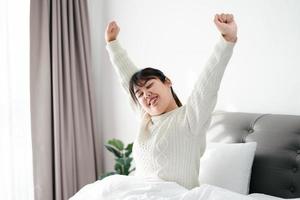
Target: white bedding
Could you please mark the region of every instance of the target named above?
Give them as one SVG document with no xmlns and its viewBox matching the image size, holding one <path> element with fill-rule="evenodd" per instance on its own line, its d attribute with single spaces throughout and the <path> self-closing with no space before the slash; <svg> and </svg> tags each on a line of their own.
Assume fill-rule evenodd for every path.
<svg viewBox="0 0 300 200">
<path fill-rule="evenodd" d="M 191 190 L 188 190 L 174 182 L 170 182 L 164 181 L 157 177 L 140 178 L 135 176 L 130 176 L 114 175 L 85 186 L 71 198 L 68 200 L 282 200 L 282 198 L 275 197 L 268 195 L 258 193 L 254 193 L 249 195 L 244 195 L 237 193 L 212 185 L 204 184 Z M 295 199 L 289 199 L 292 200 L 300 200 L 300 198 Z"/>
<path fill-rule="evenodd" d="M 69 199 L 72 200 L 147 200 L 209 200 L 255 200 L 255 198 L 237 193 L 218 187 L 206 184 L 204 184 L 191 190 L 188 190 L 174 182 L 170 182 L 164 181 L 156 177 L 140 178 L 135 176 L 131 176 L 113 175 L 102 180 L 85 186 L 78 192 L 74 196 Z"/>
</svg>

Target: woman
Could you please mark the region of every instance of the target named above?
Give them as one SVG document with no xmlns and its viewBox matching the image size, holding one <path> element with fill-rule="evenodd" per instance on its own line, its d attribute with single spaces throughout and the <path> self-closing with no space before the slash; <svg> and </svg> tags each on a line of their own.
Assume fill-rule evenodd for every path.
<svg viewBox="0 0 300 200">
<path fill-rule="evenodd" d="M 160 71 L 156 69 L 150 68 L 139 70 L 129 58 L 117 39 L 120 29 L 114 21 L 109 23 L 106 30 L 105 38 L 110 59 L 120 78 L 122 85 L 127 93 L 131 95 L 132 103 L 142 115 L 141 128 L 134 142 L 133 151 L 133 155 L 136 165 L 136 175 L 141 177 L 156 176 L 167 181 L 174 181 L 188 189 L 198 186 L 199 161 L 205 149 L 206 131 L 209 126 L 212 112 L 216 104 L 218 90 L 227 64 L 232 54 L 233 48 L 237 40 L 237 27 L 232 14 L 216 14 L 214 18 L 214 22 L 221 34 L 220 39 L 215 48 L 185 105 L 182 106 L 172 88 L 172 82 Z"/>
<path fill-rule="evenodd" d="M 235 200 L 245 199 L 250 200 L 251 198 L 216 187 L 204 184 L 198 187 L 199 160 L 205 149 L 206 131 L 209 126 L 212 112 L 217 101 L 217 95 L 221 80 L 237 39 L 237 28 L 232 14 L 216 14 L 214 21 L 221 34 L 220 39 L 215 48 L 185 105 L 182 105 L 172 88 L 172 82 L 160 70 L 149 68 L 139 70 L 129 58 L 117 39 L 120 29 L 114 21 L 108 24 L 105 36 L 110 59 L 120 78 L 123 87 L 130 97 L 131 103 L 141 115 L 141 124 L 139 132 L 134 142 L 133 153 L 136 166 L 135 176 L 112 175 L 100 181 L 87 185 L 72 197 L 71 200 L 96 199 L 162 199 L 179 200 L 203 199 L 207 200 L 220 199 L 230 199 Z"/>
</svg>

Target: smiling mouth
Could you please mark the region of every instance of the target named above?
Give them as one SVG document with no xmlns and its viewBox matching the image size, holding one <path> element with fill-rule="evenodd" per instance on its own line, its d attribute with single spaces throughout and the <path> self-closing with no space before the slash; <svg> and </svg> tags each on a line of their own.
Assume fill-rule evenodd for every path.
<svg viewBox="0 0 300 200">
<path fill-rule="evenodd" d="M 149 106 L 155 106 L 157 104 L 158 100 L 158 96 L 151 98 L 149 102 Z"/>
</svg>

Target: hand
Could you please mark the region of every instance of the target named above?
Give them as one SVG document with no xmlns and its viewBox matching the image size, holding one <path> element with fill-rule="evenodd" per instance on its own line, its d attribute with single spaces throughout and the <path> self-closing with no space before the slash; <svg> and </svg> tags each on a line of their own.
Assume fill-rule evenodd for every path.
<svg viewBox="0 0 300 200">
<path fill-rule="evenodd" d="M 237 40 L 237 26 L 234 20 L 234 18 L 232 14 L 227 14 L 221 13 L 223 14 L 216 14 L 214 18 L 214 22 L 224 38 L 226 40 L 230 42 L 236 42 Z"/>
<path fill-rule="evenodd" d="M 116 40 L 120 30 L 119 26 L 117 25 L 115 21 L 111 21 L 113 22 L 110 22 L 107 26 L 105 33 L 105 39 L 107 43 L 111 41 Z"/>
</svg>

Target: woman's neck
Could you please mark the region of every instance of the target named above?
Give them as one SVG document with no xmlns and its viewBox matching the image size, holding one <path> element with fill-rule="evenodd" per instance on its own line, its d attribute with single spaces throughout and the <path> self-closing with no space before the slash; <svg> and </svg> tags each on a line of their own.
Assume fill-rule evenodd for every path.
<svg viewBox="0 0 300 200">
<path fill-rule="evenodd" d="M 165 111 L 166 112 L 164 112 L 161 114 L 168 112 L 169 112 L 177 108 L 178 108 L 178 106 L 175 101 L 174 98 L 170 103 Z"/>
</svg>

